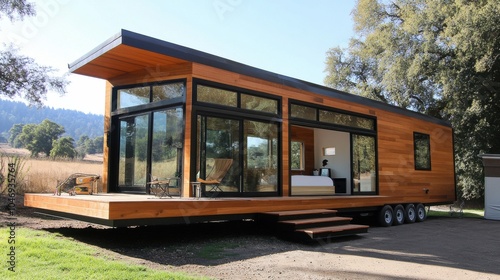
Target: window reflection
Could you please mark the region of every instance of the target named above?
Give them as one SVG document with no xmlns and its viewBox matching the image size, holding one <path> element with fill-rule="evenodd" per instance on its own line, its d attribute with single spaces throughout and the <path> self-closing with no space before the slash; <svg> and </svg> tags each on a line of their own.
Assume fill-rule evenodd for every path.
<svg viewBox="0 0 500 280">
<path fill-rule="evenodd" d="M 372 192 L 376 192 L 376 162 L 375 164 L 376 157 L 375 153 L 376 149 L 375 144 L 375 138 L 371 136 L 367 136 L 352 134 L 352 154 L 353 192 L 355 193 Z"/>
<path fill-rule="evenodd" d="M 136 87 L 138 88 L 122 89 L 118 90 L 117 95 L 117 108 L 124 108 L 141 105 L 149 103 L 150 93 L 150 87 Z"/>
<path fill-rule="evenodd" d="M 246 120 L 244 123 L 245 130 L 244 135 L 246 152 L 245 150 L 244 192 L 277 192 L 278 144 L 278 126 L 274 124 L 251 121 Z"/>
</svg>

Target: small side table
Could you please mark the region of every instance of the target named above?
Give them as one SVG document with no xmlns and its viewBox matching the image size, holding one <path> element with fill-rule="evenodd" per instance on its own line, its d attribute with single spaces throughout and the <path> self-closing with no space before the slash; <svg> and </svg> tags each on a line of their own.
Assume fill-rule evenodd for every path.
<svg viewBox="0 0 500 280">
<path fill-rule="evenodd" d="M 199 182 L 191 182 L 192 190 L 193 188 L 193 193 L 194 197 L 199 198 L 201 197 L 201 183 Z"/>
</svg>

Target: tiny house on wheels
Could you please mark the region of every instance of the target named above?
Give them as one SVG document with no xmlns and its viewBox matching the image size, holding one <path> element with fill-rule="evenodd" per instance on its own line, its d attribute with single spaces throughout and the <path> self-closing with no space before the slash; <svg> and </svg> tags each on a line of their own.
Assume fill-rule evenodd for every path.
<svg viewBox="0 0 500 280">
<path fill-rule="evenodd" d="M 76 195 L 26 194 L 25 204 L 53 214 L 114 226 L 120 226 L 250 218 L 262 213 L 291 211 L 336 210 L 340 212 L 374 213 L 385 226 L 425 219 L 425 205 L 447 204 L 456 201 L 455 184 L 453 130 L 448 122 L 411 111 L 333 89 L 259 69 L 206 53 L 128 31 L 123 30 L 68 66 L 70 72 L 106 80 L 105 98 L 104 153 L 101 193 L 90 195 Z"/>
</svg>

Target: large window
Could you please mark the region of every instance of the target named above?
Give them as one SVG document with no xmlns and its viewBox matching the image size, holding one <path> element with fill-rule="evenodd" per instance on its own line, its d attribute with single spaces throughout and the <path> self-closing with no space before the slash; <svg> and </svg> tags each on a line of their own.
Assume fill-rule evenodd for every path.
<svg viewBox="0 0 500 280">
<path fill-rule="evenodd" d="M 151 177 L 158 178 L 179 178 L 181 169 L 181 159 L 183 143 L 183 111 L 180 107 L 166 110 L 143 114 L 138 116 L 126 117 L 120 120 L 119 156 L 118 167 L 118 185 L 123 188 L 136 188 L 139 192 L 141 189 L 146 190 L 146 183 L 150 181 Z"/>
<path fill-rule="evenodd" d="M 147 149 L 149 138 L 148 132 L 149 120 L 148 114 L 139 116 L 122 119 L 120 122 L 119 166 L 119 177 L 118 184 L 130 186 L 145 185 L 147 180 L 147 168 L 146 164 L 147 156 Z"/>
<path fill-rule="evenodd" d="M 171 181 L 174 186 L 181 181 L 184 126 L 184 119 L 183 98 L 185 94 L 185 83 L 178 81 L 157 83 L 146 85 L 121 87 L 115 88 L 113 93 L 116 101 L 113 107 L 111 129 L 110 155 L 114 155 L 110 160 L 110 176 L 111 188 L 119 191 L 148 192 L 148 183 L 154 178 L 180 178 Z"/>
<path fill-rule="evenodd" d="M 431 164 L 430 141 L 430 135 L 421 133 L 414 132 L 414 150 L 415 170 L 431 170 Z"/>
<path fill-rule="evenodd" d="M 194 79 L 194 108 L 197 113 L 196 123 L 197 130 L 195 138 L 197 150 L 196 155 L 196 177 L 203 179 L 209 178 L 211 170 L 222 162 L 232 162 L 230 167 L 216 190 L 218 196 L 266 196 L 277 195 L 278 191 L 280 158 L 280 97 L 204 80 Z M 214 195 L 208 186 L 205 191 L 205 195 Z"/>
</svg>

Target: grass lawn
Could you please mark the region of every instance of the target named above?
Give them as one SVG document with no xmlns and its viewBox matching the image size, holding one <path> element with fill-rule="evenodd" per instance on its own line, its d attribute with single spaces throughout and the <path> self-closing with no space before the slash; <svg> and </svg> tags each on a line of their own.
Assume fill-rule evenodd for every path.
<svg viewBox="0 0 500 280">
<path fill-rule="evenodd" d="M 474 218 L 484 218 L 484 210 L 467 209 L 463 209 L 463 213 L 461 214 L 456 208 L 454 211 L 444 210 L 434 210 L 431 208 L 432 209 L 428 212 L 428 216 L 441 217 L 453 217 Z"/>
<path fill-rule="evenodd" d="M 140 265 L 134 265 L 121 261 L 114 260 L 104 255 L 95 248 L 60 235 L 39 230 L 20 228 L 15 228 L 15 244 L 9 244 L 10 230 L 4 227 L 0 231 L 0 248 L 1 262 L 0 279 L 84 279 L 88 280 L 95 279 L 203 279 L 176 272 L 157 271 Z M 11 251 L 15 254 L 15 272 L 9 270 L 14 263 L 9 264 Z M 15 249 L 10 248 L 15 245 Z"/>
</svg>

